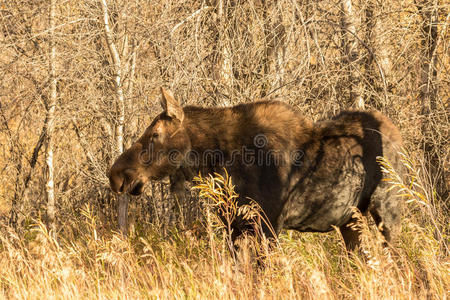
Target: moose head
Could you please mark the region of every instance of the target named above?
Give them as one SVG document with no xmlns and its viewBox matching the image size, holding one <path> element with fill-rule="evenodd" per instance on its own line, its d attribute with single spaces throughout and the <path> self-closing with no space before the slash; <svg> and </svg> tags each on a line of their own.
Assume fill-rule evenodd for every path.
<svg viewBox="0 0 450 300">
<path fill-rule="evenodd" d="M 128 149 L 121 154 L 116 160 L 109 171 L 108 175 L 113 192 L 122 193 L 126 192 L 132 195 L 138 195 L 142 193 L 145 183 L 150 180 L 158 180 L 175 173 L 180 166 L 185 155 L 190 149 L 190 140 L 184 125 L 184 113 L 183 109 L 170 91 L 161 88 L 161 104 L 163 111 L 151 123 L 146 129 L 142 136 Z"/>
</svg>

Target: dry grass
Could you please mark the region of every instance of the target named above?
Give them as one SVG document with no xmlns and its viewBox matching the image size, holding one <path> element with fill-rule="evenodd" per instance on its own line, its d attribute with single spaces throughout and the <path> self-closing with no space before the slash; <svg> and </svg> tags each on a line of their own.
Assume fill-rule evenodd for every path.
<svg viewBox="0 0 450 300">
<path fill-rule="evenodd" d="M 402 178 L 384 161 L 385 170 L 390 176 L 392 184 L 402 187 L 402 192 L 407 199 L 408 210 L 402 224 L 402 235 L 394 253 L 382 247 L 381 238 L 377 231 L 362 217 L 359 226 L 362 233 L 362 254 L 348 255 L 338 233 L 322 234 L 301 234 L 289 231 L 280 235 L 279 244 L 266 253 L 264 268 L 258 267 L 253 259 L 255 243 L 249 236 L 243 239 L 235 262 L 228 248 L 226 236 L 214 220 L 214 216 L 207 218 L 205 234 L 198 238 L 190 231 L 173 231 L 165 239 L 148 225 L 145 231 L 132 233 L 127 240 L 118 234 L 102 233 L 90 207 L 86 206 L 80 219 L 73 219 L 70 230 L 55 240 L 43 224 L 30 225 L 28 229 L 19 234 L 5 226 L 0 237 L 0 295 L 4 298 L 63 298 L 156 298 L 171 299 L 175 298 L 230 299 L 333 299 L 337 298 L 378 299 L 446 299 L 450 288 L 450 267 L 448 253 L 448 223 L 428 192 L 431 187 L 423 186 L 419 180 L 417 167 L 405 156 L 405 164 L 409 172 L 408 178 Z M 217 188 L 208 190 L 213 178 L 198 178 L 203 196 L 217 198 Z M 221 191 L 221 195 L 233 195 L 232 184 L 226 184 Z M 227 183 L 227 179 L 217 179 Z"/>
</svg>

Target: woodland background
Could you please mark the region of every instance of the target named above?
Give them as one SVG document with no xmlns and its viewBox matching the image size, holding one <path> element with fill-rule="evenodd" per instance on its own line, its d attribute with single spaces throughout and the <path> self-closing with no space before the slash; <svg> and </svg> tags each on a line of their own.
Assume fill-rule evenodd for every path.
<svg viewBox="0 0 450 300">
<path fill-rule="evenodd" d="M 7 266 L 0 273 L 0 291 L 7 297 L 38 297 L 46 289 L 55 297 L 83 295 L 137 297 L 148 294 L 158 297 L 279 297 L 286 294 L 313 298 L 322 292 L 329 298 L 354 297 L 444 297 L 448 294 L 449 174 L 449 97 L 450 93 L 449 4 L 442 0 L 379 1 L 375 0 L 277 1 L 248 0 L 170 1 L 71 0 L 25 1 L 0 1 L 0 185 L 1 259 Z M 373 269 L 358 258 L 347 258 L 338 236 L 288 233 L 282 236 L 281 250 L 276 252 L 273 271 L 237 270 L 224 250 L 220 235 L 206 229 L 208 238 L 191 235 L 203 211 L 194 191 L 186 204 L 176 205 L 165 182 L 151 183 L 142 196 L 130 199 L 129 239 L 117 234 L 117 198 L 110 191 L 106 172 L 115 158 L 138 137 L 161 110 L 158 99 L 160 86 L 170 88 L 183 105 L 224 106 L 264 99 L 277 99 L 293 105 L 313 121 L 329 117 L 345 109 L 377 109 L 390 117 L 401 129 L 415 184 L 409 186 L 410 204 L 405 221 L 402 257 L 405 263 L 396 268 L 382 256 L 377 257 L 379 266 Z M 149 264 L 160 271 L 156 277 L 143 276 Z M 61 281 L 67 272 L 71 286 Z M 43 282 L 33 276 L 39 274 L 49 279 Z M 49 256 L 53 269 L 41 258 Z M 69 248 L 77 240 L 82 248 Z M 34 246 L 42 256 L 32 256 Z M 164 242 L 170 254 L 161 252 Z M 85 278 L 75 272 L 81 268 Z M 425 248 L 407 248 L 411 244 Z M 189 258 L 197 252 L 197 261 Z M 207 261 L 217 261 L 210 268 Z M 293 266 L 287 271 L 279 266 Z M 339 280 L 337 273 L 347 273 Z M 192 240 L 188 246 L 183 239 Z M 148 263 L 148 255 L 155 259 Z"/>
</svg>

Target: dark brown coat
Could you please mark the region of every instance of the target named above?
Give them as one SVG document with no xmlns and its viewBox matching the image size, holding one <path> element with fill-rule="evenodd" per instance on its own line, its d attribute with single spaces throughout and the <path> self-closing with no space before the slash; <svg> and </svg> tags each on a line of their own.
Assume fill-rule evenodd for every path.
<svg viewBox="0 0 450 300">
<path fill-rule="evenodd" d="M 342 113 L 331 120 L 314 123 L 305 118 L 292 107 L 281 102 L 259 102 L 224 108 L 181 107 L 170 92 L 162 89 L 162 104 L 164 111 L 156 117 L 140 138 L 116 160 L 109 173 L 111 188 L 118 193 L 127 192 L 134 195 L 141 194 L 145 182 L 171 176 L 173 192 L 180 189 L 184 180 L 191 180 L 194 174 L 215 172 L 222 173 L 224 166 L 231 176 L 242 204 L 252 198 L 260 204 L 277 234 L 282 228 L 304 231 L 327 232 L 335 226 L 340 227 L 348 247 L 353 248 L 357 242 L 357 233 L 346 226 L 352 221 L 352 207 L 358 207 L 363 213 L 370 212 L 378 224 L 383 223 L 383 233 L 389 242 L 398 229 L 401 207 L 399 199 L 391 195 L 382 179 L 382 175 L 376 156 L 384 156 L 396 166 L 398 162 L 397 152 L 402 143 L 397 127 L 387 118 L 377 111 L 367 112 L 351 111 Z M 234 236 L 238 236 L 245 225 L 235 223 Z"/>
</svg>

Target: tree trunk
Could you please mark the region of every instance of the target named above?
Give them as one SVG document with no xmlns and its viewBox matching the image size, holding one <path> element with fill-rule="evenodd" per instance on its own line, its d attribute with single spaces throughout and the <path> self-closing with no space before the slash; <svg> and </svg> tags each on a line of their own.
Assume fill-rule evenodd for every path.
<svg viewBox="0 0 450 300">
<path fill-rule="evenodd" d="M 359 65 L 358 61 L 359 57 L 358 45 L 356 35 L 356 29 L 357 19 L 353 11 L 351 0 L 341 0 L 341 15 L 342 37 L 342 47 L 346 58 L 344 62 L 348 65 L 349 73 L 349 82 L 350 104 L 355 106 L 359 109 L 364 109 L 365 107 L 359 71 Z"/>
<path fill-rule="evenodd" d="M 448 146 L 445 142 L 440 139 L 435 127 L 439 122 L 439 116 L 436 115 L 438 98 L 437 77 L 437 64 L 436 66 L 437 56 L 436 51 L 439 37 L 438 32 L 438 0 L 431 1 L 417 1 L 416 5 L 422 17 L 422 45 L 421 66 L 419 84 L 419 93 L 418 100 L 420 101 L 422 109 L 421 113 L 423 117 L 422 121 L 423 145 L 428 171 L 436 188 L 436 192 L 441 199 L 445 202 L 449 197 L 449 190 L 443 159 L 440 153 L 445 153 Z"/>
<path fill-rule="evenodd" d="M 47 129 L 46 150 L 45 157 L 47 168 L 46 188 L 47 208 L 47 223 L 50 230 L 55 234 L 55 217 L 56 213 L 55 202 L 54 179 L 54 163 L 53 158 L 54 150 L 55 108 L 56 110 L 57 92 L 56 65 L 56 55 L 55 36 L 54 31 L 56 22 L 55 20 L 56 0 L 51 0 L 49 18 L 50 50 L 49 64 L 50 82 L 50 96 L 46 104 L 47 114 L 46 118 L 47 122 Z"/>
<path fill-rule="evenodd" d="M 213 72 L 216 80 L 221 85 L 228 91 L 228 95 L 231 95 L 233 88 L 233 82 L 234 78 L 233 73 L 233 66 L 230 45 L 230 38 L 228 34 L 228 10 L 224 1 L 226 0 L 217 0 L 216 6 L 217 20 L 219 25 L 217 32 L 216 48 L 218 53 L 215 69 Z M 217 105 L 224 106 L 229 106 L 231 103 L 219 93 L 217 85 L 215 89 Z"/>
<path fill-rule="evenodd" d="M 437 8 L 437 1 L 435 0 L 432 3 L 428 1 L 421 1 L 417 5 L 423 19 L 422 32 L 422 63 L 420 75 L 419 97 L 419 101 L 421 101 L 422 107 L 422 112 L 425 116 L 436 109 L 436 99 L 437 89 L 435 85 L 434 85 L 437 73 L 435 62 L 436 59 L 435 52 L 438 40 L 438 32 L 437 23 L 438 19 Z"/>
<path fill-rule="evenodd" d="M 390 44 L 386 32 L 386 26 L 382 21 L 382 16 L 384 16 L 384 5 L 386 4 L 376 2 L 375 0 L 368 0 L 364 12 L 365 21 L 364 22 L 364 27 L 365 34 L 364 41 L 367 47 L 367 53 L 364 57 L 364 76 L 368 84 L 372 86 L 366 90 L 365 101 L 375 107 L 383 107 L 389 104 L 387 101 L 387 78 L 391 75 L 392 64 L 389 55 L 389 48 Z M 377 96 L 381 93 L 385 94 L 383 98 Z"/>
<path fill-rule="evenodd" d="M 115 124 L 115 143 L 117 155 L 123 152 L 124 142 L 123 136 L 124 136 L 125 103 L 122 84 L 122 69 L 120 56 L 114 41 L 112 29 L 110 28 L 109 21 L 108 7 L 107 6 L 106 0 L 101 0 L 102 11 L 103 15 L 103 24 L 106 41 L 112 61 L 113 69 L 113 77 L 115 86 L 116 100 L 116 113 L 117 121 Z"/>
<path fill-rule="evenodd" d="M 106 0 L 100 0 L 103 17 L 103 27 L 106 41 L 112 61 L 113 71 L 113 77 L 115 86 L 116 102 L 116 116 L 117 120 L 114 127 L 115 141 L 115 156 L 120 155 L 124 149 L 124 131 L 125 109 L 125 103 L 122 82 L 122 68 L 120 56 L 117 48 L 114 42 L 114 35 L 109 24 L 109 15 Z M 125 235 L 127 234 L 127 221 L 129 196 L 125 194 L 118 197 L 118 222 L 120 231 Z M 122 53 L 127 51 L 126 39 L 123 46 Z"/>
<path fill-rule="evenodd" d="M 277 2 L 269 2 L 263 1 L 263 13 L 264 27 L 265 45 L 264 72 L 265 78 L 261 96 L 262 97 L 266 96 L 270 92 L 283 84 L 284 66 L 285 53 L 286 49 L 285 45 L 285 29 L 282 20 L 282 14 L 277 11 L 275 13 Z"/>
<path fill-rule="evenodd" d="M 126 94 L 130 100 L 133 96 L 134 85 L 134 81 L 136 66 L 137 50 L 136 43 L 134 39 L 132 39 L 131 44 L 131 50 L 129 59 L 127 61 L 127 71 L 128 75 L 125 87 Z M 138 122 L 138 118 L 132 118 L 126 128 L 128 133 L 129 138 L 126 142 L 126 147 L 130 147 L 132 142 L 137 138 Z M 128 100 L 127 104 L 127 108 L 129 113 L 133 113 L 134 108 L 133 107 L 133 102 Z"/>
</svg>

